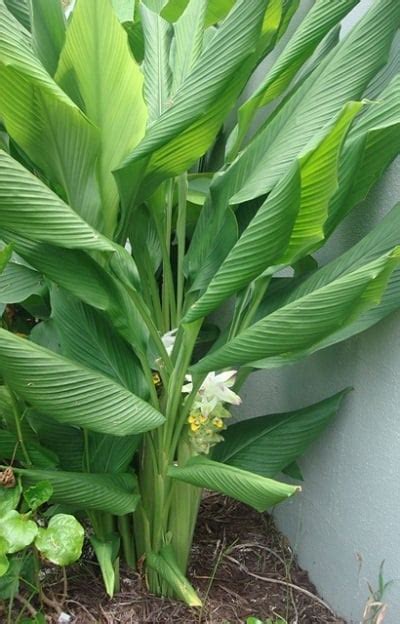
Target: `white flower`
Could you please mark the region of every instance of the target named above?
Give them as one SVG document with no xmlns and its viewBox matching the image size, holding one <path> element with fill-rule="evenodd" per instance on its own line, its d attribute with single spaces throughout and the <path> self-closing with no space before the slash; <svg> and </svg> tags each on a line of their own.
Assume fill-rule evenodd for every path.
<svg viewBox="0 0 400 624">
<path fill-rule="evenodd" d="M 211 371 L 207 376 L 200 388 L 193 406 L 194 409 L 200 409 L 203 415 L 208 416 L 215 408 L 220 403 L 228 403 L 234 405 L 241 405 L 241 398 L 230 389 L 235 384 L 237 371 L 231 370 L 217 374 Z M 192 379 L 191 375 L 186 375 L 186 380 L 189 382 L 182 387 L 182 393 L 190 393 L 193 389 Z"/>
<path fill-rule="evenodd" d="M 72 616 L 64 612 L 61 612 L 57 620 L 58 624 L 68 624 L 71 622 L 72 618 Z"/>
<path fill-rule="evenodd" d="M 177 329 L 174 329 L 164 334 L 161 339 L 163 343 L 167 353 L 170 356 L 173 350 L 175 344 L 176 338 Z"/>
</svg>

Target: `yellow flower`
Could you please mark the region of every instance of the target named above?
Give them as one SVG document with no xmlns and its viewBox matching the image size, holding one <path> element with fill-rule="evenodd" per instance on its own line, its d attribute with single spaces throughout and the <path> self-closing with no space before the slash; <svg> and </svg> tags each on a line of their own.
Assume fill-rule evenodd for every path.
<svg viewBox="0 0 400 624">
<path fill-rule="evenodd" d="M 218 429 L 222 429 L 224 427 L 224 423 L 222 419 L 218 417 L 215 417 L 212 422 L 214 426 Z"/>
<path fill-rule="evenodd" d="M 198 424 L 199 422 L 198 416 L 192 413 L 192 414 L 189 415 L 188 419 L 188 423 L 190 424 L 195 423 L 193 424 Z"/>
<path fill-rule="evenodd" d="M 200 428 L 200 424 L 196 422 L 192 422 L 190 426 L 191 431 L 195 432 L 199 430 Z"/>
<path fill-rule="evenodd" d="M 201 424 L 203 424 L 207 422 L 208 418 L 206 415 L 201 414 L 199 417 L 199 420 Z"/>
</svg>

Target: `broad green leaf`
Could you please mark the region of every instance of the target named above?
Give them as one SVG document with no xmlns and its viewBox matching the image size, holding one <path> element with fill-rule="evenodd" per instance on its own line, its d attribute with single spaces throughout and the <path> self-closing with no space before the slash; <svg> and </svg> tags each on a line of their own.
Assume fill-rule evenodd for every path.
<svg viewBox="0 0 400 624">
<path fill-rule="evenodd" d="M 365 111 L 351 130 L 344 146 L 340 164 L 339 187 L 331 202 L 329 218 L 324 228 L 329 236 L 338 224 L 354 206 L 364 199 L 372 186 L 376 182 L 400 151 L 400 76 L 396 76 L 376 101 L 370 102 Z"/>
<path fill-rule="evenodd" d="M 26 417 L 34 431 L 35 431 L 40 442 L 46 449 L 52 449 L 58 459 L 61 469 L 78 472 L 83 469 L 84 459 L 83 435 L 80 429 L 59 423 L 52 418 L 39 413 L 29 408 L 26 413 Z M 50 465 L 40 465 L 32 456 L 32 460 L 35 468 L 50 468 Z M 28 452 L 32 455 L 30 448 L 28 448 Z"/>
<path fill-rule="evenodd" d="M 173 549 L 170 545 L 163 547 L 159 553 L 148 553 L 146 556 L 147 565 L 158 573 L 168 584 L 174 590 L 175 594 L 189 606 L 194 607 L 201 607 L 202 603 L 199 597 L 182 572 L 176 562 Z"/>
<path fill-rule="evenodd" d="M 235 4 L 237 0 L 208 0 L 207 12 L 206 17 L 206 27 L 217 23 L 224 19 L 229 13 Z"/>
<path fill-rule="evenodd" d="M 5 152 L 0 150 L 0 226 L 14 233 L 29 237 L 32 241 L 41 242 L 46 242 L 72 249 L 83 249 L 103 251 L 113 251 L 113 246 L 108 241 L 94 230 L 66 204 L 42 182 L 28 171 Z"/>
<path fill-rule="evenodd" d="M 139 351 L 145 351 L 148 340 L 147 332 L 128 294 L 107 271 L 88 255 L 78 250 L 71 250 L 44 244 L 39 244 L 22 237 L 0 229 L 0 237 L 7 242 L 12 242 L 15 250 L 31 265 L 53 282 L 67 290 L 86 303 L 106 313 L 116 330 L 131 344 Z M 113 257 L 118 254 L 114 252 Z"/>
<path fill-rule="evenodd" d="M 400 261 L 399 247 L 377 258 L 321 287 L 316 287 L 308 293 L 285 305 L 260 320 L 215 352 L 208 355 L 192 367 L 193 372 L 206 372 L 223 368 L 246 364 L 261 359 L 292 353 L 300 352 L 312 346 L 352 321 L 362 312 L 380 302 L 391 273 Z"/>
<path fill-rule="evenodd" d="M 80 558 L 82 551 L 84 536 L 84 530 L 81 525 L 73 516 L 65 514 L 57 514 L 51 518 L 47 528 L 40 528 L 37 536 L 35 540 L 35 545 L 45 558 L 57 565 L 62 566 L 70 565 Z"/>
<path fill-rule="evenodd" d="M 112 534 L 107 541 L 101 540 L 94 535 L 89 538 L 100 567 L 105 588 L 109 596 L 113 597 L 115 586 L 115 567 L 114 569 L 115 560 L 119 551 L 120 540 L 118 534 Z"/>
<path fill-rule="evenodd" d="M 245 182 L 232 198 L 233 203 L 241 202 L 268 191 L 279 176 L 286 170 L 291 159 L 301 151 L 318 131 L 338 112 L 346 101 L 359 98 L 371 78 L 385 62 L 394 36 L 400 20 L 400 4 L 395 0 L 378 0 L 349 34 L 324 62 L 318 71 L 307 79 L 296 93 L 243 153 L 234 166 L 235 171 L 239 166 L 243 175 L 243 166 L 250 175 L 246 176 Z M 297 125 L 301 118 L 301 132 Z M 248 169 L 251 160 L 253 169 Z"/>
<path fill-rule="evenodd" d="M 327 130 L 323 129 L 320 136 L 315 139 L 316 146 L 300 156 L 301 170 L 301 193 L 299 210 L 287 249 L 280 260 L 281 264 L 292 264 L 305 255 L 315 250 L 324 238 L 324 226 L 328 216 L 329 203 L 338 186 L 338 161 L 343 142 L 351 124 L 363 105 L 357 101 L 346 104 Z"/>
<path fill-rule="evenodd" d="M 124 515 L 134 511 L 139 499 L 136 480 L 132 474 L 124 473 L 119 475 L 72 472 L 26 469 L 16 469 L 17 474 L 21 475 L 24 483 L 33 484 L 43 481 L 49 481 L 53 488 L 53 494 L 50 501 L 67 505 L 77 509 L 87 509 L 108 512 L 115 515 Z"/>
<path fill-rule="evenodd" d="M 174 94 L 193 68 L 202 51 L 204 43 L 205 18 L 208 0 L 191 0 L 183 13 L 174 26 L 174 36 L 173 59 L 172 65 L 173 73 L 172 93 Z"/>
<path fill-rule="evenodd" d="M 66 41 L 62 51 L 56 75 L 56 80 L 73 100 L 81 102 L 88 117 L 100 131 L 100 148 L 98 156 L 98 172 L 101 189 L 105 233 L 111 236 L 116 228 L 119 206 L 118 191 L 113 177 L 111 173 L 143 137 L 147 118 L 147 112 L 142 95 L 143 79 L 140 69 L 130 52 L 127 41 L 127 36 L 115 13 L 109 0 L 78 0 L 66 36 Z"/>
<path fill-rule="evenodd" d="M 276 261 L 287 247 L 300 205 L 300 168 L 296 162 L 292 169 L 275 188 L 263 204 L 238 241 L 227 256 L 204 294 L 190 309 L 185 317 L 185 322 L 190 322 L 198 318 L 205 316 L 232 294 L 246 285 L 256 277 L 265 269 Z"/>
<path fill-rule="evenodd" d="M 62 423 L 76 425 L 95 431 L 122 436 L 142 432 L 161 425 L 164 420 L 163 416 L 151 406 L 102 374 L 81 365 L 1 329 L 0 334 L 0 371 L 13 389 L 34 407 Z"/>
<path fill-rule="evenodd" d="M 338 167 L 337 163 L 343 140 L 352 121 L 361 108 L 361 103 L 348 103 L 335 120 L 317 135 L 313 144 L 296 159 L 292 168 L 274 188 L 220 268 L 202 299 L 194 304 L 186 317 L 186 321 L 191 321 L 208 313 L 234 292 L 245 286 L 273 264 L 279 265 L 271 268 L 270 272 L 276 271 L 280 265 L 292 264 L 318 246 L 324 238 L 324 225 L 328 216 L 329 201 L 337 188 Z M 191 256 L 192 266 L 197 267 L 201 259 Z M 203 265 L 199 270 L 204 273 L 204 260 Z"/>
<path fill-rule="evenodd" d="M 65 39 L 65 18 L 60 0 L 32 0 L 31 5 L 32 37 L 35 52 L 41 62 L 50 75 L 54 75 L 57 67 L 59 58 Z"/>
<path fill-rule="evenodd" d="M 4 270 L 7 266 L 11 258 L 12 254 L 12 245 L 6 245 L 5 247 L 0 250 L 0 276 L 4 271 Z"/>
<path fill-rule="evenodd" d="M 132 392 L 143 398 L 147 398 L 148 392 L 139 363 L 134 353 L 99 312 L 85 304 L 61 289 L 53 287 L 51 293 L 52 318 L 57 330 L 63 355 L 90 368 L 94 369 L 111 378 Z"/>
<path fill-rule="evenodd" d="M 0 517 L 4 515 L 10 511 L 15 509 L 18 505 L 20 499 L 21 493 L 21 488 L 19 482 L 15 487 L 11 488 L 7 488 L 3 487 L 0 488 Z M 3 433 L 1 431 L 0 435 Z"/>
<path fill-rule="evenodd" d="M 174 22 L 178 20 L 186 8 L 190 0 L 168 0 L 165 4 L 160 13 L 161 16 L 166 20 L 170 22 Z"/>
<path fill-rule="evenodd" d="M 318 403 L 296 411 L 283 414 L 270 415 L 253 418 L 232 425 L 223 433 L 224 440 L 214 448 L 213 459 L 223 463 L 268 477 L 273 478 L 302 455 L 313 441 L 317 438 L 336 414 L 347 390 Z"/>
<path fill-rule="evenodd" d="M 63 188 L 66 194 L 69 205 L 95 227 L 101 228 L 101 207 L 95 174 L 96 161 L 99 148 L 99 138 L 98 131 L 78 108 L 55 83 L 34 54 L 29 35 L 11 15 L 0 1 L 0 113 L 9 134 L 28 155 L 35 164 L 41 168 L 49 179 Z"/>
<path fill-rule="evenodd" d="M 201 214 L 190 247 L 189 263 L 194 273 L 201 267 L 209 246 L 206 231 L 213 231 L 215 236 L 222 226 L 224 212 L 229 204 L 237 204 L 269 192 L 290 167 L 294 158 L 298 157 L 326 124 L 331 123 L 347 101 L 360 97 L 369 81 L 384 63 L 400 19 L 400 4 L 395 0 L 377 0 L 361 21 L 331 53 L 316 71 L 311 74 L 289 100 L 285 103 L 224 173 L 216 176 L 210 190 L 210 197 Z"/>
<path fill-rule="evenodd" d="M 400 242 L 399 230 L 400 226 L 400 204 L 397 204 L 368 235 L 344 254 L 316 272 L 302 283 L 285 292 L 278 298 L 271 310 L 275 310 L 310 293 L 316 288 L 320 288 L 343 276 L 352 269 L 360 267 L 367 262 L 371 262 Z M 254 362 L 251 364 L 258 368 L 274 368 L 295 362 L 306 357 L 314 352 L 349 338 L 367 329 L 400 307 L 400 269 L 395 269 L 380 302 L 361 313 L 358 317 L 344 327 L 340 328 L 328 336 L 317 342 L 310 347 L 295 353 L 287 353 Z"/>
<path fill-rule="evenodd" d="M 10 304 L 22 302 L 32 295 L 42 293 L 45 287 L 43 276 L 35 270 L 28 267 L 24 264 L 12 260 L 6 267 L 0 275 L 0 302 Z"/>
<path fill-rule="evenodd" d="M 30 6 L 29 0 L 5 0 L 5 4 L 10 12 L 14 15 L 17 20 L 28 30 L 30 30 Z"/>
<path fill-rule="evenodd" d="M 112 4 L 115 12 L 117 16 L 121 23 L 127 22 L 131 22 L 133 19 L 135 11 L 135 0 L 112 0 Z"/>
<path fill-rule="evenodd" d="M 90 465 L 92 472 L 103 473 L 122 473 L 127 471 L 140 444 L 142 438 L 138 435 L 121 437 L 100 434 L 91 432 L 89 436 L 89 445 Z"/>
<path fill-rule="evenodd" d="M 177 175 L 186 169 L 206 151 L 215 138 L 227 113 L 232 106 L 243 87 L 255 63 L 254 55 L 260 33 L 267 0 L 255 0 L 250 3 L 245 0 L 240 0 L 205 48 L 188 76 L 176 94 L 173 103 L 149 129 L 144 139 L 125 161 L 116 172 L 120 193 L 126 209 L 141 198 L 147 195 L 166 178 Z M 139 180 L 145 169 L 147 174 L 141 179 L 141 191 L 137 188 Z"/>
<path fill-rule="evenodd" d="M 38 532 L 38 528 L 35 522 L 29 519 L 29 515 L 24 515 L 15 510 L 11 510 L 1 517 L 0 518 L 0 537 L 3 537 L 9 544 L 7 552 L 11 554 L 22 550 L 33 542 Z"/>
<path fill-rule="evenodd" d="M 357 4 L 360 0 L 341 0 L 334 2 L 330 0 L 317 0 L 293 35 L 284 49 L 255 92 L 240 108 L 238 112 L 238 121 L 237 144 L 233 151 L 235 154 L 248 130 L 257 109 L 267 105 L 271 101 L 281 95 L 289 85 L 298 71 L 315 50 L 317 46 L 334 25 L 339 23 L 348 12 Z"/>
<path fill-rule="evenodd" d="M 41 481 L 36 484 L 31 486 L 23 491 L 23 497 L 25 501 L 31 510 L 35 511 L 36 510 L 50 499 L 53 493 L 53 488 L 50 482 L 46 481 Z"/>
<path fill-rule="evenodd" d="M 141 20 L 144 36 L 145 50 L 143 66 L 143 70 L 145 79 L 144 86 L 144 95 L 148 107 L 149 117 L 149 123 L 155 121 L 164 111 L 170 104 L 169 100 L 172 82 L 172 75 L 170 65 L 170 50 L 173 31 L 171 25 L 155 12 L 148 8 L 142 3 L 141 8 Z"/>
<path fill-rule="evenodd" d="M 214 461 L 202 456 L 197 456 L 190 459 L 184 467 L 170 466 L 168 473 L 170 477 L 201 488 L 205 488 L 225 494 L 254 508 L 261 513 L 299 491 L 299 487 L 281 483 L 254 473 Z"/>
<path fill-rule="evenodd" d="M 28 455 L 34 466 L 38 468 L 54 468 L 58 463 L 58 459 L 54 452 L 48 448 L 44 447 L 33 439 L 26 441 L 25 445 Z M 19 444 L 18 439 L 14 433 L 10 431 L 0 430 L 0 458 L 10 460 L 14 458 L 25 465 L 26 462 L 26 457 Z"/>
</svg>

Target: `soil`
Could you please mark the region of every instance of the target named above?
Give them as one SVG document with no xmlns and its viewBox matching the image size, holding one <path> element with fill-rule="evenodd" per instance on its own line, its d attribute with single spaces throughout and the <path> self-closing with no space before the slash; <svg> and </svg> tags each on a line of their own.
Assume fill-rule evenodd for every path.
<svg viewBox="0 0 400 624">
<path fill-rule="evenodd" d="M 61 603 L 62 588 L 60 583 L 47 588 L 47 594 L 52 593 L 62 610 L 72 616 L 71 624 L 244 624 L 249 616 L 255 616 L 264 621 L 270 617 L 274 621 L 280 616 L 290 624 L 344 624 L 318 596 L 306 573 L 297 564 L 290 546 L 287 541 L 277 530 L 271 517 L 266 514 L 260 514 L 239 503 L 211 493 L 203 500 L 195 536 L 189 575 L 192 583 L 203 599 L 204 605 L 202 611 L 189 608 L 176 601 L 159 598 L 149 595 L 139 574 L 121 573 L 121 591 L 112 601 L 105 597 L 97 569 L 93 563 L 85 561 L 68 572 L 68 597 Z M 49 621 L 56 623 L 59 616 L 51 617 Z"/>
</svg>

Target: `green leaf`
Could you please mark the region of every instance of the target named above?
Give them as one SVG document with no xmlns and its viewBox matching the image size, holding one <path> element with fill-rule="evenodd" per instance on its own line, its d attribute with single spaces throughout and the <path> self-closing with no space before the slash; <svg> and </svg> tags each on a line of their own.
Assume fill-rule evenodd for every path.
<svg viewBox="0 0 400 624">
<path fill-rule="evenodd" d="M 174 22 L 178 20 L 186 8 L 190 0 L 168 0 L 165 5 L 161 10 L 160 15 L 166 20 L 170 22 Z"/>
<path fill-rule="evenodd" d="M 259 512 L 263 512 L 300 490 L 300 488 L 275 481 L 247 471 L 211 460 L 203 456 L 197 456 L 190 459 L 184 467 L 171 466 L 167 472 L 170 477 L 201 488 L 205 488 L 225 494 L 254 508 Z"/>
<path fill-rule="evenodd" d="M 138 433 L 157 427 L 164 422 L 164 417 L 151 406 L 110 379 L 101 374 L 18 337 L 0 328 L 0 371 L 15 391 L 35 408 L 62 423 L 77 425 L 95 431 L 121 436 Z"/>
<path fill-rule="evenodd" d="M 120 193 L 126 209 L 142 198 L 151 194 L 156 186 L 166 178 L 177 175 L 186 169 L 206 151 L 215 138 L 227 113 L 232 106 L 243 87 L 255 63 L 254 53 L 260 33 L 267 0 L 255 0 L 250 3 L 245 0 L 240 0 L 203 51 L 192 70 L 174 98 L 174 102 L 149 129 L 144 139 L 116 172 Z M 137 188 L 139 180 L 146 168 L 146 175 L 141 178 L 141 189 Z"/>
<path fill-rule="evenodd" d="M 49 448 L 45 448 L 34 440 L 28 440 L 25 445 L 30 459 L 35 466 L 39 468 L 54 468 L 58 463 L 58 458 Z M 25 465 L 26 462 L 26 458 L 15 434 L 9 431 L 0 430 L 0 458 L 10 460 L 14 458 Z"/>
<path fill-rule="evenodd" d="M 169 60 L 172 35 L 172 26 L 155 12 L 148 8 L 142 3 L 140 8 L 141 12 L 141 20 L 144 36 L 145 50 L 143 68 L 145 80 L 144 85 L 144 94 L 149 113 L 149 123 L 155 121 L 164 111 L 168 107 L 172 81 L 172 75 Z"/>
<path fill-rule="evenodd" d="M 65 39 L 65 19 L 64 14 L 60 0 L 33 0 L 31 4 L 32 38 L 36 55 L 50 75 L 54 75 L 57 67 L 59 58 Z"/>
<path fill-rule="evenodd" d="M 174 41 L 172 67 L 173 73 L 172 93 L 175 94 L 179 87 L 190 73 L 201 53 L 204 45 L 205 25 L 205 18 L 208 0 L 190 0 L 190 1 L 183 14 L 177 21 L 174 26 Z"/>
<path fill-rule="evenodd" d="M 62 566 L 70 565 L 79 559 L 82 551 L 84 536 L 84 530 L 81 525 L 73 516 L 65 514 L 57 514 L 51 518 L 47 528 L 40 528 L 37 536 L 35 540 L 35 545 L 45 558 L 57 565 Z"/>
<path fill-rule="evenodd" d="M 7 266 L 11 258 L 12 254 L 12 245 L 8 245 L 6 246 L 0 250 L 0 274 L 2 274 L 4 270 Z"/>
<path fill-rule="evenodd" d="M 377 101 L 369 102 L 364 113 L 357 121 L 351 130 L 345 143 L 340 161 L 339 182 L 339 187 L 330 204 L 329 217 L 325 227 L 326 234 L 330 235 L 342 219 L 349 213 L 352 208 L 365 198 L 371 188 L 398 154 L 400 150 L 400 76 L 397 76 L 380 95 Z"/>
<path fill-rule="evenodd" d="M 289 243 L 291 234 L 300 205 L 300 168 L 296 162 L 295 165 L 270 194 L 235 245 L 225 259 L 209 285 L 205 293 L 190 309 L 184 318 L 185 322 L 190 322 L 206 315 L 232 294 L 241 289 L 277 260 Z M 204 273 L 204 264 L 200 272 Z"/>
<path fill-rule="evenodd" d="M 101 227 L 101 204 L 96 178 L 96 161 L 99 148 L 99 132 L 78 108 L 55 83 L 33 53 L 31 40 L 28 34 L 5 8 L 4 4 L 0 2 L 0 113 L 9 134 L 37 166 L 41 168 L 49 179 L 64 189 L 69 205 L 95 227 Z"/>
<path fill-rule="evenodd" d="M 31 486 L 23 491 L 23 496 L 25 501 L 31 510 L 35 511 L 52 497 L 53 493 L 53 487 L 49 481 L 43 481 Z"/>
<path fill-rule="evenodd" d="M 4 576 L 0 577 L 0 598 L 5 600 L 9 599 L 13 599 L 19 590 L 21 569 L 23 565 L 23 558 L 12 557 L 9 563 L 9 567 L 7 572 Z"/>
<path fill-rule="evenodd" d="M 103 251 L 113 251 L 113 245 L 95 231 L 56 195 L 35 176 L 29 172 L 5 152 L 0 150 L 0 226 L 14 233 L 29 237 L 33 241 L 50 243 L 72 249 L 83 249 Z"/>
<path fill-rule="evenodd" d="M 238 167 L 245 182 L 235 193 L 231 200 L 233 204 L 253 198 L 268 191 L 287 168 L 292 158 L 299 154 L 316 133 L 337 114 L 348 99 L 358 99 L 372 77 L 385 62 L 400 19 L 400 4 L 395 0 L 378 0 L 357 25 L 325 61 L 320 68 L 303 83 L 301 87 L 243 153 L 233 166 L 234 172 L 230 175 L 237 175 Z M 298 122 L 301 118 L 301 132 L 298 128 Z"/>
<path fill-rule="evenodd" d="M 297 300 L 319 288 L 325 286 L 343 276 L 350 271 L 358 268 L 378 258 L 380 254 L 387 252 L 395 245 L 400 243 L 400 204 L 397 204 L 371 232 L 344 254 L 316 272 L 299 285 L 295 284 L 293 288 L 277 297 L 274 303 L 269 296 L 269 301 L 274 304 L 270 310 L 275 310 Z M 396 269 L 392 274 L 385 292 L 380 301 L 372 305 L 349 323 L 316 342 L 312 346 L 299 351 L 259 360 L 252 364 L 258 368 L 273 368 L 285 365 L 299 360 L 319 350 L 346 339 L 367 329 L 395 310 L 400 307 L 400 270 Z"/>
<path fill-rule="evenodd" d="M 18 552 L 22 550 L 33 542 L 38 532 L 38 528 L 35 522 L 29 519 L 29 516 L 21 514 L 18 511 L 12 510 L 0 518 L 0 537 L 3 537 L 9 544 L 7 551 L 10 554 Z"/>
<path fill-rule="evenodd" d="M 228 205 L 240 203 L 269 192 L 292 165 L 293 159 L 303 153 L 325 125 L 331 123 L 346 102 L 360 97 L 368 83 L 385 61 L 400 18 L 400 4 L 395 0 L 377 0 L 361 21 L 302 84 L 292 97 L 288 99 L 232 164 L 222 175 L 216 176 L 211 189 L 210 200 L 206 204 L 198 221 L 189 252 L 190 261 L 195 272 L 201 267 L 210 244 L 205 233 L 211 231 L 216 235 L 222 226 L 224 213 Z"/>
<path fill-rule="evenodd" d="M 232 8 L 235 4 L 237 0 L 208 0 L 208 4 L 206 18 L 206 27 L 217 23 L 224 19 L 228 15 Z"/>
<path fill-rule="evenodd" d="M 144 136 L 147 114 L 142 94 L 143 78 L 139 67 L 130 52 L 125 31 L 118 19 L 109 0 L 88 0 L 77 2 L 66 36 L 66 41 L 62 51 L 56 75 L 56 80 L 71 98 L 82 103 L 87 116 L 100 129 L 100 150 L 98 154 L 98 173 L 101 189 L 105 233 L 111 236 L 116 226 L 119 208 L 119 201 L 117 187 L 111 173 Z"/>
<path fill-rule="evenodd" d="M 327 219 L 329 203 L 337 187 L 337 163 L 342 143 L 352 121 L 361 108 L 361 103 L 351 102 L 346 105 L 335 120 L 316 137 L 313 145 L 309 145 L 307 151 L 296 160 L 287 175 L 283 177 L 270 194 L 225 260 L 201 299 L 194 304 L 185 317 L 185 321 L 189 322 L 206 315 L 232 294 L 248 284 L 272 265 L 278 264 L 269 269 L 269 274 L 286 265 L 292 264 L 318 247 L 324 237 L 324 225 Z M 192 254 L 190 259 L 195 268 L 200 265 L 200 258 L 194 258 Z M 200 276 L 205 270 L 204 260 L 200 269 Z"/>
<path fill-rule="evenodd" d="M 108 317 L 117 331 L 131 344 L 144 353 L 148 340 L 147 332 L 128 294 L 109 273 L 88 255 L 81 251 L 59 248 L 49 245 L 36 243 L 17 235 L 11 235 L 8 231 L 0 229 L 0 237 L 7 242 L 12 242 L 16 251 L 28 262 L 53 282 L 69 291 L 83 301 L 102 311 L 106 311 Z"/>
<path fill-rule="evenodd" d="M 28 267 L 24 264 L 12 260 L 6 267 L 0 275 L 0 302 L 8 304 L 19 303 L 24 301 L 32 295 L 42 293 L 45 287 L 43 276 L 33 269 Z"/>
<path fill-rule="evenodd" d="M 26 418 L 29 423 L 36 434 L 41 444 L 47 449 L 51 449 L 55 454 L 58 461 L 52 464 L 40 464 L 32 454 L 32 449 L 28 446 L 28 451 L 33 462 L 35 468 L 49 468 L 53 467 L 59 463 L 61 469 L 80 472 L 83 466 L 83 437 L 82 432 L 78 428 L 60 424 L 52 418 L 39 413 L 29 408 L 26 412 Z"/>
<path fill-rule="evenodd" d="M 256 417 L 231 425 L 224 433 L 224 440 L 214 448 L 213 459 L 225 464 L 253 472 L 265 477 L 273 478 L 280 472 L 298 459 L 321 433 L 336 414 L 348 389 L 309 407 L 287 413 Z"/>
<path fill-rule="evenodd" d="M 77 509 L 89 509 L 107 512 L 117 515 L 124 515 L 134 511 L 139 499 L 136 480 L 132 474 L 125 473 L 116 475 L 106 474 L 85 473 L 27 469 L 15 469 L 16 473 L 22 476 L 24 484 L 36 484 L 42 481 L 49 481 L 53 488 L 52 502 L 68 505 Z"/>
<path fill-rule="evenodd" d="M 94 535 L 89 538 L 92 545 L 101 570 L 103 580 L 107 593 L 111 597 L 113 597 L 115 588 L 115 569 L 114 564 L 119 551 L 120 539 L 117 534 L 110 535 L 108 540 L 100 540 Z"/>
<path fill-rule="evenodd" d="M 135 0 L 112 0 L 112 4 L 115 12 L 117 16 L 121 23 L 127 22 L 131 22 L 133 20 L 135 9 Z"/>
<path fill-rule="evenodd" d="M 147 565 L 158 573 L 168 584 L 174 590 L 175 594 L 189 606 L 194 607 L 201 607 L 202 603 L 199 597 L 182 572 L 176 562 L 173 549 L 169 545 L 163 547 L 159 553 L 147 553 L 146 560 Z"/>
<path fill-rule="evenodd" d="M 0 516 L 4 515 L 10 511 L 15 509 L 18 505 L 20 499 L 21 493 L 21 487 L 19 483 L 15 487 L 11 488 L 0 487 Z M 1 436 L 3 432 L 2 431 L 0 434 Z"/>
<path fill-rule="evenodd" d="M 233 151 L 235 154 L 247 132 L 258 108 L 264 107 L 270 102 L 281 95 L 289 85 L 298 71 L 315 50 L 317 46 L 334 25 L 339 23 L 348 12 L 357 4 L 360 0 L 340 0 L 336 3 L 329 0 L 320 0 L 315 3 L 293 35 L 284 49 L 255 92 L 240 108 L 238 114 L 238 123 L 237 144 Z"/>
<path fill-rule="evenodd" d="M 8 541 L 3 537 L 0 536 L 0 577 L 4 576 L 7 572 L 9 568 L 9 561 L 6 555 L 8 551 L 9 545 Z"/>
<path fill-rule="evenodd" d="M 299 352 L 312 346 L 352 321 L 362 312 L 375 304 L 379 303 L 391 273 L 400 260 L 399 247 L 390 252 L 332 281 L 285 305 L 263 318 L 222 347 L 193 366 L 192 370 L 197 373 L 220 369 L 229 366 L 243 365 L 264 358 Z"/>
<path fill-rule="evenodd" d="M 14 15 L 17 20 L 28 30 L 30 30 L 30 8 L 28 0 L 4 0 L 5 4 L 10 12 Z"/>
<path fill-rule="evenodd" d="M 51 291 L 52 318 L 56 326 L 63 354 L 73 360 L 90 368 L 94 369 L 111 378 L 132 392 L 143 398 L 147 398 L 148 392 L 138 360 L 134 353 L 113 329 L 104 317 L 92 307 L 85 304 L 61 289 L 53 287 Z"/>
</svg>

